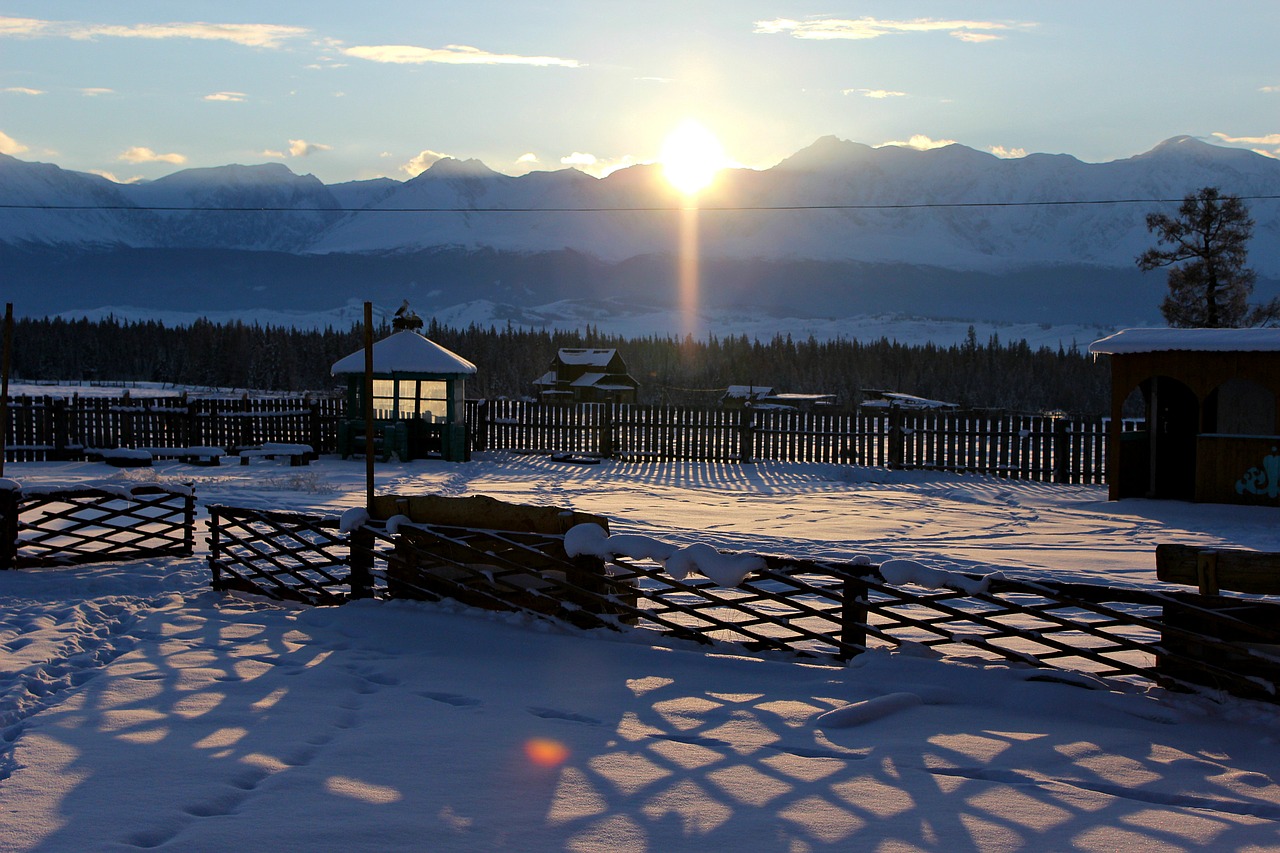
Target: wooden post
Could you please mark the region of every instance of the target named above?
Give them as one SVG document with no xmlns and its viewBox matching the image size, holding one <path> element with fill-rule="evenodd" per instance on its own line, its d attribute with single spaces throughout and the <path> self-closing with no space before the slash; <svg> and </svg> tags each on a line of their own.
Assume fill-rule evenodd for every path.
<svg viewBox="0 0 1280 853">
<path fill-rule="evenodd" d="M 889 413 L 889 455 L 888 468 L 893 469 L 900 469 L 904 468 L 905 448 L 905 439 L 903 423 L 903 412 L 900 406 L 890 406 Z"/>
<path fill-rule="evenodd" d="M 744 464 L 754 462 L 755 452 L 755 412 L 749 407 L 744 407 L 741 412 L 739 420 L 739 461 Z"/>
<path fill-rule="evenodd" d="M 68 458 L 67 447 L 69 443 L 68 417 L 65 398 L 56 398 L 51 401 L 52 408 L 51 413 L 53 440 L 52 460 L 63 461 Z"/>
<path fill-rule="evenodd" d="M 350 594 L 353 599 L 368 598 L 372 597 L 373 579 L 372 575 L 374 538 L 371 530 L 362 525 L 351 532 L 349 541 L 350 553 L 350 574 L 349 578 Z M 368 507 L 372 509 L 372 502 Z"/>
<path fill-rule="evenodd" d="M 209 508 L 209 519 L 208 523 L 209 537 L 209 553 L 207 561 L 211 574 L 211 587 L 216 590 L 220 589 L 221 579 L 221 572 L 219 566 L 218 559 L 221 553 L 221 540 L 220 536 L 221 518 L 218 507 L 214 506 Z"/>
<path fill-rule="evenodd" d="M 0 490 L 0 570 L 11 569 L 15 568 L 18 543 L 18 534 L 20 506 L 20 492 L 13 490 Z"/>
<path fill-rule="evenodd" d="M 1054 420 L 1053 437 L 1053 452 L 1054 456 L 1053 469 L 1053 483 L 1070 483 L 1070 442 L 1069 423 L 1064 417 Z"/>
<path fill-rule="evenodd" d="M 321 423 L 320 404 L 319 399 L 307 396 L 308 415 L 308 443 L 317 455 L 325 451 L 322 446 L 323 436 Z"/>
<path fill-rule="evenodd" d="M 613 403 L 602 404 L 598 438 L 598 451 L 601 457 L 610 459 L 614 458 L 613 417 Z"/>
<path fill-rule="evenodd" d="M 867 629 L 868 610 L 866 598 L 868 592 L 866 583 L 859 579 L 847 578 L 842 582 L 840 624 L 840 641 L 843 645 L 858 647 L 851 653 L 842 651 L 836 656 L 841 660 L 847 660 L 865 650 L 867 639 Z"/>
<path fill-rule="evenodd" d="M 7 428 L 9 416 L 9 385 L 11 362 L 11 343 L 13 323 L 12 313 L 13 309 L 12 303 L 6 303 L 3 330 L 3 339 L 2 356 L 0 356 L 0 476 L 4 475 L 4 465 L 7 452 Z"/>
<path fill-rule="evenodd" d="M 374 366 L 373 347 L 373 326 L 372 303 L 365 301 L 364 306 L 364 341 L 363 414 L 365 426 L 366 496 L 366 509 L 371 511 L 374 503 L 375 489 L 374 459 L 375 455 L 373 389 L 373 370 Z"/>
</svg>

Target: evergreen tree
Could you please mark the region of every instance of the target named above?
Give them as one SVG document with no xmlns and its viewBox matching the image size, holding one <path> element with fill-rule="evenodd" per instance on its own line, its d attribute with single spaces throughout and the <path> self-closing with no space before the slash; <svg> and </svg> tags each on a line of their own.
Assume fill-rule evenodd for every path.
<svg viewBox="0 0 1280 853">
<path fill-rule="evenodd" d="M 1263 324 L 1275 321 L 1280 314 L 1280 299 L 1251 309 L 1248 302 L 1256 277 L 1255 271 L 1246 267 L 1247 247 L 1254 224 L 1240 198 L 1232 195 L 1222 195 L 1217 187 L 1204 187 L 1184 198 L 1175 217 L 1160 213 L 1149 213 L 1145 220 L 1148 230 L 1156 235 L 1158 245 L 1137 257 L 1137 264 L 1143 272 L 1168 266 L 1168 293 L 1161 305 L 1162 314 L 1171 326 L 1216 328 Z"/>
</svg>

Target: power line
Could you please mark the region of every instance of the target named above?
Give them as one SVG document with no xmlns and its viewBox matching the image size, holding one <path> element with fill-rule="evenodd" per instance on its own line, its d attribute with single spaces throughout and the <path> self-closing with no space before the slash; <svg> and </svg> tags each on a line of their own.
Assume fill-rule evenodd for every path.
<svg viewBox="0 0 1280 853">
<path fill-rule="evenodd" d="M 571 207 L 439 207 L 383 208 L 237 206 L 233 207 L 100 205 L 0 204 L 0 210 L 178 212 L 216 212 L 239 213 L 291 212 L 296 213 L 511 213 L 515 214 L 550 213 L 678 212 L 689 209 L 705 212 L 778 212 L 996 208 L 1014 208 L 1068 206 L 1091 206 L 1181 203 L 1183 198 L 1125 198 L 1117 199 L 1055 200 L 990 202 L 941 202 L 853 204 L 697 206 Z M 1245 201 L 1280 200 L 1280 195 L 1236 196 Z"/>
</svg>

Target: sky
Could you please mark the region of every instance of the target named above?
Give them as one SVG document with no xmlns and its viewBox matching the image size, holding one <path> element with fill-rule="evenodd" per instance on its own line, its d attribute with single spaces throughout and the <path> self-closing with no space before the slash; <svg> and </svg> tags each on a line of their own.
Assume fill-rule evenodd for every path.
<svg viewBox="0 0 1280 853">
<path fill-rule="evenodd" d="M 1280 840 L 1280 705 L 1124 683 L 987 661 L 956 647 L 939 660 L 920 649 L 876 647 L 841 668 L 666 639 L 647 629 L 586 631 L 441 603 L 376 600 L 323 608 L 210 591 L 203 532 L 192 557 L 0 572 L 0 848 L 6 851 L 163 850 L 701 851 L 996 850 L 1274 850 Z M 905 558 L 931 568 L 1153 586 L 1156 541 L 1278 550 L 1274 508 L 1138 500 L 1107 502 L 1105 488 L 814 464 L 727 465 L 644 461 L 580 465 L 512 454 L 478 454 L 467 464 L 428 460 L 377 466 L 380 493 L 488 494 L 507 501 L 568 507 L 609 516 L 612 537 L 833 560 Z M 325 457 L 302 470 L 263 460 L 208 469 L 164 462 L 151 469 L 116 469 L 98 462 L 11 463 L 4 472 L 32 492 L 80 484 L 194 484 L 201 517 L 210 503 L 340 515 L 363 502 L 363 461 Z"/>
<path fill-rule="evenodd" d="M 1091 163 L 1134 156 L 1180 134 L 1280 157 L 1280 63 L 1273 48 L 1280 8 L 1273 0 L 1077 2 L 794 2 L 790 0 L 655 0 L 642 4 L 600 0 L 438 2 L 382 0 L 376 3 L 117 0 L 4 0 L 0 5 L 0 153 L 126 180 L 153 179 L 186 168 L 276 161 L 330 183 L 384 176 L 407 180 L 441 157 L 474 158 L 507 175 L 574 166 L 594 175 L 659 158 L 667 135 L 684 121 L 695 120 L 719 141 L 725 164 L 767 169 L 826 134 L 871 145 L 960 143 L 1005 157 L 1037 152 L 1070 154 Z"/>
</svg>

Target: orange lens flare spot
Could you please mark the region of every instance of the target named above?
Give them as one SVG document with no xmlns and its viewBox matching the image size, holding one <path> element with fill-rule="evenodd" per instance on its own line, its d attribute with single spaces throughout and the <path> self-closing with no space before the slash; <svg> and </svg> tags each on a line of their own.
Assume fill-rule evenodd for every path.
<svg viewBox="0 0 1280 853">
<path fill-rule="evenodd" d="M 534 764 L 544 767 L 553 767 L 558 766 L 566 761 L 569 755 L 569 749 L 562 743 L 553 739 L 541 738 L 534 738 L 527 741 L 524 746 L 524 750 L 527 756 Z"/>
</svg>

